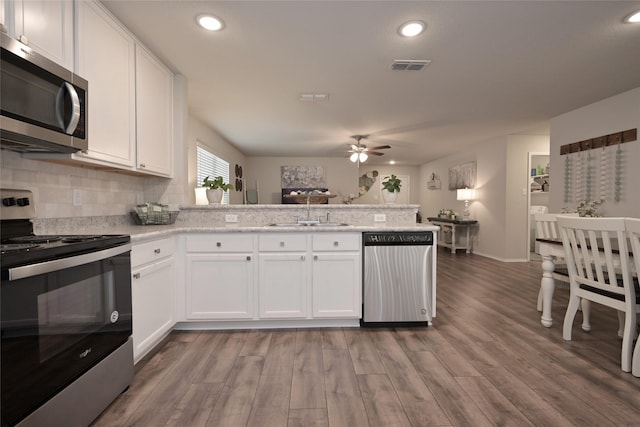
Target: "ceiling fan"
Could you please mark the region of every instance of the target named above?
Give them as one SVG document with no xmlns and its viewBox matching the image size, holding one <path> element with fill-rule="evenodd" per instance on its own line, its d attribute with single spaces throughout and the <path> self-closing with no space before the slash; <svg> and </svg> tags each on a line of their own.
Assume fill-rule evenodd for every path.
<svg viewBox="0 0 640 427">
<path fill-rule="evenodd" d="M 352 162 L 359 164 L 365 162 L 368 158 L 369 155 L 381 156 L 385 154 L 377 151 L 378 150 L 391 148 L 391 146 L 385 145 L 374 147 L 368 147 L 364 144 L 360 143 L 362 139 L 367 139 L 369 135 L 354 135 L 350 137 L 356 140 L 356 144 L 350 144 L 351 149 L 347 152 L 351 153 L 349 157 Z"/>
</svg>

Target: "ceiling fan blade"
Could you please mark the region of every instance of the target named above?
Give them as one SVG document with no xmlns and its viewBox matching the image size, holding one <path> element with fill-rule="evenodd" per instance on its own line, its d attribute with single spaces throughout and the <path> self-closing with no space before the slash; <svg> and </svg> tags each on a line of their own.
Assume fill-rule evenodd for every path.
<svg viewBox="0 0 640 427">
<path fill-rule="evenodd" d="M 382 146 L 372 147 L 368 149 L 370 150 L 374 150 L 385 149 L 389 149 L 392 147 L 388 145 L 384 145 Z"/>
<path fill-rule="evenodd" d="M 381 156 L 385 154 L 383 153 L 381 153 L 373 151 L 367 151 L 367 154 L 370 155 Z"/>
</svg>

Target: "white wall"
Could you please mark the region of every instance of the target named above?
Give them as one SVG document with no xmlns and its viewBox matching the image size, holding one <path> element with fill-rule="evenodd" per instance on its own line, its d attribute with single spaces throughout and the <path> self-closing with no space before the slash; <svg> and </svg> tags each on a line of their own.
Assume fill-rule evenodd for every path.
<svg viewBox="0 0 640 427">
<path fill-rule="evenodd" d="M 196 183 L 197 169 L 197 142 L 204 144 L 212 153 L 228 162 L 230 167 L 229 176 L 231 184 L 235 185 L 235 164 L 240 165 L 243 169 L 243 177 L 246 176 L 246 156 L 238 150 L 219 134 L 194 117 L 189 116 L 186 148 L 187 152 L 186 156 L 188 160 L 188 177 L 186 191 L 188 195 L 187 199 L 184 203 L 195 204 L 195 195 L 194 188 L 202 186 L 202 183 Z M 243 192 L 235 190 L 229 190 L 229 200 L 230 204 L 243 204 Z"/>
<path fill-rule="evenodd" d="M 564 190 L 565 156 L 560 156 L 560 146 L 634 128 L 640 129 L 640 87 L 555 117 L 550 121 L 551 137 L 550 146 L 551 168 L 550 212 L 558 212 L 565 206 L 564 197 Z M 600 211 L 605 216 L 640 216 L 640 191 L 636 188 L 640 182 L 640 141 L 633 141 L 621 145 L 624 157 L 622 180 L 622 198 L 621 202 L 615 202 L 611 197 L 602 204 Z M 575 208 L 576 202 L 572 201 L 567 207 Z M 588 152 L 583 150 L 582 154 L 586 156 Z M 610 167 L 612 177 L 614 172 Z M 594 155 L 600 154 L 594 151 Z"/>
<path fill-rule="evenodd" d="M 346 158 L 322 157 L 248 157 L 246 172 L 247 179 L 246 184 L 248 188 L 255 189 L 258 181 L 259 199 L 260 204 L 281 204 L 281 166 L 308 165 L 324 166 L 326 171 L 327 187 L 332 194 L 358 194 L 358 168 Z M 331 204 L 343 202 L 339 196 L 328 200 Z"/>
<path fill-rule="evenodd" d="M 380 183 L 384 177 L 393 174 L 397 176 L 409 176 L 409 182 L 401 182 L 401 193 L 409 191 L 409 204 L 420 204 L 420 188 L 426 185 L 425 181 L 421 181 L 419 172 L 420 168 L 416 166 L 382 165 L 369 165 L 365 164 L 360 166 L 360 170 L 358 173 L 358 180 L 363 175 L 375 171 L 379 172 L 375 183 L 369 191 L 355 202 L 361 204 L 376 204 L 385 203 L 380 198 Z"/>
<path fill-rule="evenodd" d="M 473 161 L 477 161 L 477 175 L 476 198 L 470 205 L 470 218 L 479 220 L 479 228 L 474 250 L 478 254 L 505 261 L 519 261 L 527 259 L 527 223 L 528 219 L 527 196 L 522 191 L 528 187 L 528 153 L 532 151 L 547 151 L 549 143 L 547 136 L 509 135 L 482 142 L 464 152 L 427 163 L 420 168 L 420 204 L 423 218 L 436 215 L 440 209 L 451 208 L 462 214 L 465 202 L 456 200 L 456 191 L 448 191 L 448 172 L 450 167 Z M 430 190 L 426 188 L 426 182 L 433 172 L 440 177 L 442 189 L 438 190 Z"/>
<path fill-rule="evenodd" d="M 352 194 L 358 195 L 359 189 L 359 176 L 375 170 L 379 172 L 377 180 L 371 190 L 361 198 L 355 200 L 353 204 L 377 204 L 382 203 L 379 197 L 379 182 L 383 175 L 393 174 L 409 176 L 410 184 L 410 203 L 419 204 L 419 195 L 414 186 L 418 186 L 419 180 L 418 167 L 410 166 L 380 165 L 361 164 L 359 168 L 347 158 L 326 157 L 322 158 L 310 157 L 247 157 L 247 180 L 246 185 L 250 188 L 255 188 L 258 181 L 260 203 L 275 204 L 281 204 L 281 166 L 294 165 L 320 165 L 326 168 L 327 187 L 331 193 L 338 196 L 329 200 L 330 204 L 342 203 L 342 196 Z"/>
</svg>

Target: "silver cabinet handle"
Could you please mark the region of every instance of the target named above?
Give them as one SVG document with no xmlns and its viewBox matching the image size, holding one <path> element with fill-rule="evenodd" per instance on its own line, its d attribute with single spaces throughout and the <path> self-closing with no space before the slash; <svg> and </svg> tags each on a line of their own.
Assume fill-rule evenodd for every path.
<svg viewBox="0 0 640 427">
<path fill-rule="evenodd" d="M 318 256 L 316 255 L 314 255 L 314 260 L 317 261 L 318 260 Z"/>
<path fill-rule="evenodd" d="M 139 167 L 144 168 L 146 168 L 146 164 L 142 163 L 139 165 Z"/>
<path fill-rule="evenodd" d="M 251 260 L 251 256 L 246 256 L 246 260 L 249 261 Z"/>
<path fill-rule="evenodd" d="M 339 246 L 339 242 L 338 241 L 334 241 L 334 247 L 338 247 Z"/>
<path fill-rule="evenodd" d="M 284 247 L 285 246 L 285 242 L 283 241 L 280 242 L 280 247 Z"/>
<path fill-rule="evenodd" d="M 138 271 L 138 273 L 133 274 L 133 278 L 138 279 L 142 276 L 141 275 Z"/>
<path fill-rule="evenodd" d="M 221 247 L 222 246 L 221 242 L 217 242 L 216 245 L 217 247 Z"/>
<path fill-rule="evenodd" d="M 159 254 L 161 253 L 161 249 L 159 248 L 155 249 L 154 252 L 155 254 Z"/>
<path fill-rule="evenodd" d="M 305 260 L 305 256 L 303 254 L 301 257 L 301 261 L 304 261 Z"/>
</svg>

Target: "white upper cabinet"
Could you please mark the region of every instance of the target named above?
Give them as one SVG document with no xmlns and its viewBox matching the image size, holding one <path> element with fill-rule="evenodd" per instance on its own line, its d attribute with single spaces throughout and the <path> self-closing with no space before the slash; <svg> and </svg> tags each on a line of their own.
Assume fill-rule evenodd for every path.
<svg viewBox="0 0 640 427">
<path fill-rule="evenodd" d="M 76 57 L 74 71 L 89 82 L 88 99 L 88 151 L 70 154 L 26 153 L 24 157 L 86 164 L 94 167 L 124 171 L 135 174 L 153 175 L 171 178 L 173 174 L 173 74 L 140 44 L 130 32 L 97 1 L 86 0 L 74 2 L 68 0 L 61 2 L 43 2 L 49 4 L 65 3 L 69 8 L 76 4 L 76 30 L 75 35 Z M 28 4 L 41 2 L 28 0 Z M 6 10 L 10 11 L 12 7 L 7 6 Z"/>
<path fill-rule="evenodd" d="M 137 166 L 138 170 L 171 177 L 173 172 L 173 81 L 171 72 L 158 61 L 141 46 L 136 45 L 136 90 L 137 112 Z"/>
<path fill-rule="evenodd" d="M 7 9 L 9 2 L 8 0 L 0 0 L 0 31 L 3 32 L 7 33 L 8 32 L 7 21 Z"/>
<path fill-rule="evenodd" d="M 135 169 L 135 44 L 132 37 L 96 3 L 83 1 L 77 3 L 77 73 L 89 81 L 88 123 L 89 139 L 89 150 L 85 153 L 78 153 L 78 157 L 84 157 L 88 162 L 92 159 L 101 164 L 121 166 Z"/>
<path fill-rule="evenodd" d="M 20 40 L 51 60 L 72 71 L 74 65 L 73 50 L 73 8 L 74 2 L 67 0 L 3 0 L 3 22 L 10 36 Z"/>
</svg>

